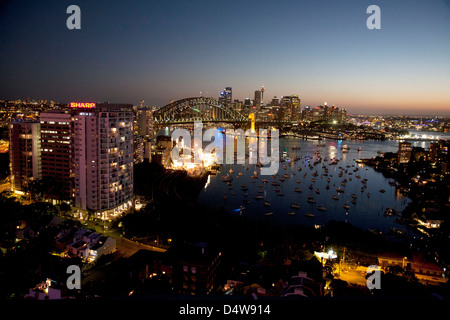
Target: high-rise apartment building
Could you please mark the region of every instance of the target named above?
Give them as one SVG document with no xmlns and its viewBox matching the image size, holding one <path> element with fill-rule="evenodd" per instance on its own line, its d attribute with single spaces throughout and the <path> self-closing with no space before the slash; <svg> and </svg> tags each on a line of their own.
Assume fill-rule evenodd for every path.
<svg viewBox="0 0 450 320">
<path fill-rule="evenodd" d="M 403 141 L 405 142 L 399 142 L 398 151 L 397 156 L 398 154 L 398 164 L 407 163 L 410 161 L 411 155 L 411 143 L 409 142 Z"/>
<path fill-rule="evenodd" d="M 93 103 L 71 103 L 71 108 L 74 112 L 72 120 L 74 133 L 73 144 L 74 184 L 74 201 L 75 207 L 85 210 L 94 210 L 97 217 L 108 219 L 128 209 L 132 205 L 133 191 L 133 116 L 132 105 L 127 104 Z"/>
<path fill-rule="evenodd" d="M 154 106 L 153 108 L 147 107 L 141 107 L 137 109 L 136 118 L 137 129 L 135 127 L 135 131 L 137 135 L 142 136 L 148 139 L 154 138 L 153 137 L 153 112 L 154 112 L 156 108 Z"/>
<path fill-rule="evenodd" d="M 31 181 L 41 179 L 42 175 L 41 168 L 41 155 L 40 132 L 40 122 L 34 122 L 16 121 L 9 124 L 10 147 L 9 151 L 10 163 L 10 172 L 11 190 L 17 193 L 22 194 L 28 191 L 28 188 Z"/>
</svg>

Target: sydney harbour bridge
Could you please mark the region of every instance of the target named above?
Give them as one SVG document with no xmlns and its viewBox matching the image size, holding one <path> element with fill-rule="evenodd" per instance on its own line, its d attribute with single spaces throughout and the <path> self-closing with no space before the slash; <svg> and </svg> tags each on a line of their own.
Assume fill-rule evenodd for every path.
<svg viewBox="0 0 450 320">
<path fill-rule="evenodd" d="M 215 126 L 219 125 L 224 128 L 245 129 L 249 129 L 278 128 L 282 131 L 290 128 L 292 121 L 269 120 L 257 120 L 255 114 L 245 115 L 241 113 L 231 106 L 221 104 L 217 98 L 199 96 L 201 97 L 196 97 L 184 98 L 170 103 L 160 108 L 153 112 L 153 126 L 156 133 L 164 127 L 191 127 L 196 122 L 201 122 L 207 126 Z M 305 138 L 311 138 L 311 132 L 302 132 L 295 136 Z M 281 134 L 286 136 L 286 132 Z"/>
<path fill-rule="evenodd" d="M 237 127 L 244 127 L 249 125 L 251 120 L 233 108 L 219 103 L 217 99 L 210 97 L 192 97 L 178 100 L 171 103 L 160 108 L 153 113 L 154 125 L 161 126 L 175 125 L 190 124 L 196 121 L 200 121 L 204 123 L 227 123 Z"/>
</svg>

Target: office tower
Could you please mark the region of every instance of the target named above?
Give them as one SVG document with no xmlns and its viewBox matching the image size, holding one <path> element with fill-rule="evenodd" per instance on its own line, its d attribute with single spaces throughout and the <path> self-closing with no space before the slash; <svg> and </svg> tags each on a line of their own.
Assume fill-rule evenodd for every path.
<svg viewBox="0 0 450 320">
<path fill-rule="evenodd" d="M 290 95 L 286 96 L 281 96 L 280 107 L 281 111 L 282 109 L 283 119 L 285 121 L 296 121 L 299 119 L 300 113 L 300 100 L 298 96 L 299 95 Z"/>
<path fill-rule="evenodd" d="M 258 109 L 259 111 L 262 103 L 262 91 L 258 90 L 257 89 L 254 93 L 254 106 L 258 112 Z"/>
<path fill-rule="evenodd" d="M 276 107 L 279 106 L 279 98 L 278 100 L 277 96 L 275 96 L 272 98 L 271 105 L 272 107 Z"/>
<path fill-rule="evenodd" d="M 411 144 L 412 143 L 404 141 L 406 142 L 399 142 L 398 153 L 397 152 L 398 160 L 398 164 L 407 163 L 410 161 L 411 155 Z"/>
<path fill-rule="evenodd" d="M 261 101 L 260 105 L 263 106 L 264 104 L 264 93 L 265 89 L 263 85 L 260 90 L 261 92 Z"/>
<path fill-rule="evenodd" d="M 40 132 L 40 123 L 35 121 L 30 122 L 16 121 L 9 124 L 10 147 L 9 151 L 10 163 L 10 172 L 11 190 L 19 194 L 23 194 L 28 191 L 29 184 L 33 181 L 41 179 L 42 175 L 41 168 L 41 155 Z"/>
<path fill-rule="evenodd" d="M 219 100 L 219 104 L 226 106 L 231 106 L 232 104 L 232 87 L 226 87 L 220 94 Z"/>
<path fill-rule="evenodd" d="M 242 112 L 243 110 L 243 102 L 238 99 L 235 99 L 234 102 L 234 109 L 237 111 Z"/>
<path fill-rule="evenodd" d="M 41 138 L 41 150 L 42 178 L 49 178 L 54 185 L 55 190 L 58 194 L 52 196 L 57 196 L 57 200 L 71 200 L 73 188 L 72 171 L 72 117 L 70 111 L 48 111 L 40 114 Z"/>
<path fill-rule="evenodd" d="M 75 207 L 85 210 L 93 210 L 99 218 L 108 219 L 117 215 L 131 207 L 133 195 L 133 118 L 132 105 L 103 103 L 99 104 L 91 103 L 70 103 L 71 108 L 74 112 L 73 119 L 74 131 L 73 150 L 74 168 L 74 181 Z"/>
<path fill-rule="evenodd" d="M 250 110 L 252 106 L 252 102 L 250 98 L 245 98 L 242 112 L 244 115 L 248 115 L 250 112 Z"/>
<path fill-rule="evenodd" d="M 341 110 L 340 113 L 340 122 L 343 124 L 347 123 L 347 111 L 345 108 Z"/>
</svg>

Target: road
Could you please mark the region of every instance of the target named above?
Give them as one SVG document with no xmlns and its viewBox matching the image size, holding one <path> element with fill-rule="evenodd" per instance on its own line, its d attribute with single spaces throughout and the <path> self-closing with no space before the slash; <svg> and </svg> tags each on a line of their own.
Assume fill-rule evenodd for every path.
<svg viewBox="0 0 450 320">
<path fill-rule="evenodd" d="M 139 250 L 144 249 L 152 251 L 165 252 L 166 249 L 161 248 L 140 243 L 123 237 L 123 235 L 116 229 L 105 229 L 101 226 L 92 221 L 88 221 L 86 227 L 104 235 L 116 239 L 116 246 L 118 253 L 117 258 L 121 257 L 128 258 Z"/>
<path fill-rule="evenodd" d="M 353 267 L 344 263 L 342 263 L 340 272 L 337 277 L 342 280 L 347 282 L 348 283 L 364 286 L 366 286 L 367 281 L 365 277 L 366 275 L 367 267 L 363 266 L 353 266 Z M 339 267 L 337 269 L 339 272 Z"/>
<path fill-rule="evenodd" d="M 115 256 L 115 260 L 122 258 L 127 258 L 131 256 L 138 251 L 142 249 L 161 252 L 165 252 L 167 250 L 162 248 L 147 245 L 136 242 L 123 237 L 117 230 L 113 229 L 99 232 L 99 226 L 95 226 L 93 222 L 91 222 L 85 227 L 87 227 L 106 236 L 113 237 L 116 241 L 117 255 Z M 87 273 L 83 274 L 82 281 L 82 286 L 91 281 L 97 281 L 103 278 L 104 275 L 101 269 L 111 263 L 107 263 L 106 265 L 99 268 L 94 267 L 92 270 L 87 271 Z"/>
<path fill-rule="evenodd" d="M 350 265 L 342 264 L 341 267 L 341 272 L 336 276 L 340 279 L 352 284 L 358 284 L 356 285 L 366 286 L 366 277 L 367 267 L 363 266 L 351 267 Z M 420 282 L 425 285 L 437 285 L 448 282 L 446 281 L 448 280 L 440 277 L 415 273 L 415 275 Z M 339 271 L 339 267 L 337 267 L 336 271 Z"/>
<path fill-rule="evenodd" d="M 108 234 L 108 236 L 112 236 L 111 237 L 116 239 L 116 247 L 120 254 L 120 257 L 122 257 L 126 258 L 132 255 L 136 252 L 142 249 L 150 250 L 151 251 L 164 252 L 167 250 L 162 248 L 147 245 L 127 239 L 120 235 L 119 237 L 113 236 L 115 235 Z"/>
<path fill-rule="evenodd" d="M 10 182 L 6 182 L 2 184 L 0 184 L 0 193 L 4 191 L 10 191 Z"/>
</svg>

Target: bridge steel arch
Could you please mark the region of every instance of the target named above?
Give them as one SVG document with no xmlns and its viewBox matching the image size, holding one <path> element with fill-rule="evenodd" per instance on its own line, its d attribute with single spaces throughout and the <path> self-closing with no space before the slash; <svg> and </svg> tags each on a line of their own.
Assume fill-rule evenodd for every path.
<svg viewBox="0 0 450 320">
<path fill-rule="evenodd" d="M 249 119 L 235 110 L 227 106 L 221 105 L 217 99 L 209 97 L 192 97 L 178 100 L 171 103 L 160 108 L 153 113 L 154 119 L 154 123 L 158 125 L 173 124 L 193 123 L 194 121 L 211 122 L 249 123 Z"/>
</svg>

